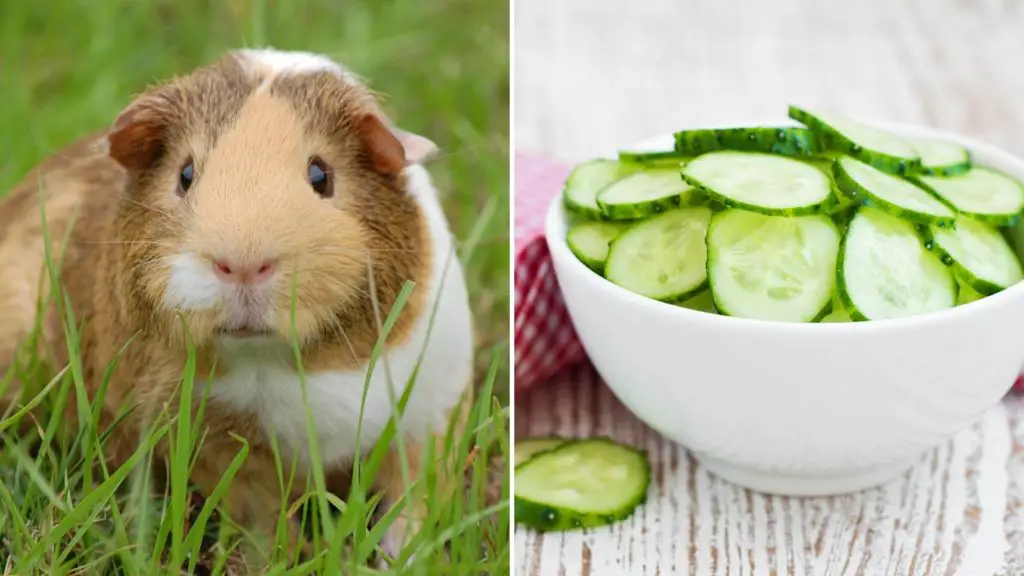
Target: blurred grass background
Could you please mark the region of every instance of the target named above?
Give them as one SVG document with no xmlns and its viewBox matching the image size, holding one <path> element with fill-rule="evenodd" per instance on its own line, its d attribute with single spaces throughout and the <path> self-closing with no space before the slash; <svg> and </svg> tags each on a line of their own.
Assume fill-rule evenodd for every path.
<svg viewBox="0 0 1024 576">
<path fill-rule="evenodd" d="M 230 48 L 267 46 L 324 53 L 344 63 L 385 97 L 385 108 L 400 127 L 433 139 L 442 151 L 428 166 L 443 196 L 465 266 L 477 328 L 479 374 L 486 390 L 493 387 L 498 412 L 490 412 L 484 399 L 478 405 L 482 421 L 497 432 L 453 448 L 470 469 L 465 500 L 432 493 L 430 506 L 438 524 L 423 531 L 422 541 L 441 548 L 416 560 L 417 574 L 508 573 L 508 468 L 474 456 L 489 446 L 508 453 L 509 183 L 509 0 L 486 2 L 470 0 L 225 0 L 0 0 L 0 197 L 41 159 L 82 135 L 109 125 L 130 99 L 148 85 L 212 61 Z M 67 566 L 88 561 L 70 574 L 109 573 L 110 555 L 118 556 L 121 568 L 112 573 L 145 573 L 153 564 L 133 559 L 147 550 L 126 555 L 119 530 L 142 515 L 134 503 L 109 494 L 90 505 L 88 487 L 83 490 L 81 446 L 61 444 L 30 456 L 31 439 L 0 433 L 0 574 L 15 564 L 15 573 L 66 573 Z M 483 494 L 494 491 L 493 473 L 504 477 L 497 489 L 506 505 L 488 508 Z M 227 555 L 214 545 L 214 568 L 202 573 L 222 574 Z M 365 503 L 349 502 L 349 516 L 368 513 Z M 61 542 L 49 554 L 37 549 L 49 540 Z M 169 499 L 179 501 L 187 495 L 171 493 Z"/>
<path fill-rule="evenodd" d="M 439 145 L 442 154 L 429 166 L 439 189 L 448 194 L 446 208 L 461 246 L 477 320 L 482 369 L 497 349 L 507 359 L 509 260 L 509 0 L 486 1 L 462 0 L 226 0 L 0 0 L 0 195 L 10 188 L 40 159 L 79 136 L 110 124 L 132 96 L 149 84 L 212 61 L 229 49 L 245 46 L 267 46 L 324 53 L 344 63 L 386 97 L 385 107 L 400 127 L 429 137 Z M 502 360 L 496 384 L 503 403 L 507 404 L 508 362 Z"/>
</svg>

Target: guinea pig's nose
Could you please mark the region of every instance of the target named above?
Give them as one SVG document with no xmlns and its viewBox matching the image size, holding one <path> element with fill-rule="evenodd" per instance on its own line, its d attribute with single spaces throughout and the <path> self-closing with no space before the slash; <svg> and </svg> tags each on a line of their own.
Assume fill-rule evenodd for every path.
<svg viewBox="0 0 1024 576">
<path fill-rule="evenodd" d="M 264 282 L 272 276 L 277 269 L 278 261 L 274 259 L 265 259 L 248 262 L 226 259 L 213 259 L 213 268 L 218 277 L 225 282 L 237 284 L 256 284 Z"/>
</svg>

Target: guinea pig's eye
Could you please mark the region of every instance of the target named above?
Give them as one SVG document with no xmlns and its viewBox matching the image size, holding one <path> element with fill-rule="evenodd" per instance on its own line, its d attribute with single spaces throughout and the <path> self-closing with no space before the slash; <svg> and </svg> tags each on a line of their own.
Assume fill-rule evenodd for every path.
<svg viewBox="0 0 1024 576">
<path fill-rule="evenodd" d="M 318 157 L 312 158 L 308 167 L 308 178 L 311 186 L 317 194 L 323 198 L 328 198 L 332 196 L 333 190 L 329 167 Z"/>
<path fill-rule="evenodd" d="M 194 178 L 194 169 L 193 162 L 189 160 L 182 169 L 179 175 L 179 194 L 184 195 L 192 185 Z"/>
</svg>

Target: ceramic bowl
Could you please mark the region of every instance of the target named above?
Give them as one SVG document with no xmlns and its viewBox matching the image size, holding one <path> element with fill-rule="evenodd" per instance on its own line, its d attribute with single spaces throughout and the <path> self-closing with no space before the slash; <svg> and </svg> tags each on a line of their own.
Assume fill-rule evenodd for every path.
<svg viewBox="0 0 1024 576">
<path fill-rule="evenodd" d="M 929 451 L 972 423 L 1010 389 L 1024 362 L 1024 283 L 966 305 L 925 315 L 873 322 L 805 324 L 764 321 L 714 315 L 651 300 L 611 284 L 576 259 L 566 243 L 567 219 L 560 196 L 554 200 L 547 215 L 546 234 L 557 278 L 579 337 L 595 368 L 622 402 L 650 427 L 689 449 L 709 471 L 744 487 L 768 493 L 792 495 L 828 495 L 866 489 L 897 478 Z M 969 148 L 977 164 L 988 165 L 1024 180 L 1024 161 L 988 144 L 950 134 L 916 127 L 881 125 L 901 135 L 951 139 Z"/>
</svg>

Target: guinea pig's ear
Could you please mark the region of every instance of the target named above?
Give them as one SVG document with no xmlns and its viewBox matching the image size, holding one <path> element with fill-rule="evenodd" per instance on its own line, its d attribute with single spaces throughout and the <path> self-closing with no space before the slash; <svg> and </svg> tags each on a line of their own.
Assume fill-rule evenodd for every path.
<svg viewBox="0 0 1024 576">
<path fill-rule="evenodd" d="M 435 155 L 438 150 L 437 144 L 425 137 L 395 128 L 391 129 L 404 148 L 406 164 L 417 164 L 421 163 Z"/>
<path fill-rule="evenodd" d="M 109 144 L 109 155 L 126 169 L 138 169 L 150 166 L 160 154 L 163 144 L 165 131 L 169 122 L 171 102 L 165 95 L 158 93 L 150 93 L 140 97 L 127 107 L 116 119 L 107 136 Z"/>
<path fill-rule="evenodd" d="M 427 138 L 393 128 L 389 128 L 383 119 L 376 113 L 365 113 L 356 123 L 357 132 L 370 154 L 375 169 L 383 174 L 392 175 L 399 173 L 407 166 L 421 162 L 437 151 L 436 145 Z"/>
</svg>

